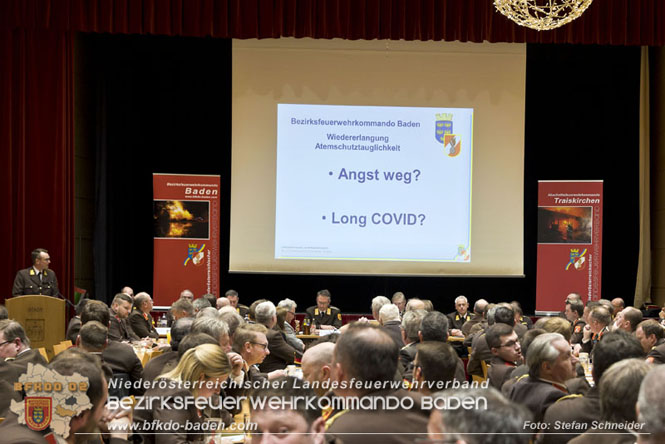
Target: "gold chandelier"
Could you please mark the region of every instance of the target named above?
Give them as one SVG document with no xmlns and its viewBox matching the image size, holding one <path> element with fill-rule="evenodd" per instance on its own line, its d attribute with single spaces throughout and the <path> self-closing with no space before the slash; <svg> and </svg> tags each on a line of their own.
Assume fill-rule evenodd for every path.
<svg viewBox="0 0 665 444">
<path fill-rule="evenodd" d="M 592 2 L 594 0 L 494 0 L 494 4 L 497 10 L 505 16 L 519 25 L 540 31 L 554 29 L 569 23 L 582 15 Z"/>
</svg>

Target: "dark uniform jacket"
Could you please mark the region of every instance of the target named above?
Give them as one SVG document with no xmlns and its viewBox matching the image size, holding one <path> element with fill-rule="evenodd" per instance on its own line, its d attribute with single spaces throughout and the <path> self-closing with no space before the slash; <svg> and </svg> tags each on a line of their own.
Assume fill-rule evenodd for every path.
<svg viewBox="0 0 665 444">
<path fill-rule="evenodd" d="M 18 381 L 19 377 L 27 371 L 28 364 L 40 364 L 44 366 L 49 365 L 37 349 L 29 349 L 25 350 L 14 358 L 8 358 L 4 361 L 0 361 L 0 379 L 12 384 Z"/>
<path fill-rule="evenodd" d="M 141 338 L 150 337 L 155 339 L 159 338 L 159 334 L 153 325 L 151 316 L 142 312 L 134 308 L 128 319 L 128 323 L 135 335 Z"/>
<path fill-rule="evenodd" d="M 140 340 L 140 339 L 127 324 L 125 319 L 120 319 L 113 310 L 112 308 L 109 308 L 110 318 L 110 324 L 108 332 L 108 337 L 109 341 L 136 341 Z"/>
<path fill-rule="evenodd" d="M 483 321 L 483 319 L 482 315 L 477 314 L 473 313 L 470 319 L 463 324 L 462 329 L 464 336 L 468 336 L 473 326 Z"/>
<path fill-rule="evenodd" d="M 487 343 L 485 333 L 483 333 L 474 337 L 472 344 L 472 351 L 469 357 L 467 368 L 467 374 L 481 376 L 483 375 L 481 361 L 490 361 L 493 356 Z"/>
<path fill-rule="evenodd" d="M 404 344 L 401 333 L 401 323 L 398 319 L 393 321 L 389 321 L 384 324 L 381 328 L 395 341 L 399 348 L 403 348 Z"/>
<path fill-rule="evenodd" d="M 520 324 L 521 324 L 527 327 L 527 329 L 532 329 L 533 327 L 533 322 L 529 316 L 521 316 L 519 320 L 515 323 Z"/>
<path fill-rule="evenodd" d="M 339 329 L 342 325 L 342 319 L 341 312 L 338 308 L 331 306 L 324 312 L 320 312 L 316 305 L 308 308 L 307 307 L 305 319 L 309 319 L 312 325 L 319 329 L 321 325 L 331 325 Z"/>
<path fill-rule="evenodd" d="M 461 315 L 456 311 L 453 312 L 448 314 L 447 315 L 449 322 L 449 330 L 454 329 L 462 330 L 463 326 L 467 321 L 471 320 L 472 316 L 468 311 L 464 316 Z"/>
<path fill-rule="evenodd" d="M 656 344 L 649 352 L 646 358 L 654 364 L 665 364 L 665 339 L 660 339 Z"/>
<path fill-rule="evenodd" d="M 407 369 L 414 359 L 417 351 L 417 346 L 418 342 L 414 342 L 404 346 L 400 349 L 399 358 L 398 371 L 403 374 Z"/>
<path fill-rule="evenodd" d="M 583 330 L 586 325 L 585 321 L 580 317 L 572 326 L 571 344 L 577 344 L 582 342 L 583 336 Z"/>
<path fill-rule="evenodd" d="M 147 381 L 152 381 L 162 374 L 172 370 L 178 363 L 178 355 L 177 351 L 168 351 L 148 361 L 143 370 L 143 379 Z"/>
<path fill-rule="evenodd" d="M 249 307 L 246 306 L 242 304 L 238 304 L 236 308 L 236 310 L 241 317 L 243 317 L 243 319 L 247 319 L 245 318 L 248 317 L 249 311 Z"/>
<path fill-rule="evenodd" d="M 591 353 L 592 350 L 594 345 L 600 340 L 601 340 L 603 335 L 608 331 L 608 327 L 604 327 L 598 334 L 592 334 L 592 336 L 590 340 L 586 342 L 586 343 L 582 341 L 581 344 L 581 350 L 582 352 Z"/>
<path fill-rule="evenodd" d="M 553 404 L 560 398 L 568 394 L 565 386 L 558 384 L 538 379 L 532 378 L 529 376 L 524 376 L 513 385 L 508 396 L 513 401 L 524 405 L 534 414 L 534 422 L 540 422 L 548 407 Z"/>
<path fill-rule="evenodd" d="M 414 399 L 414 408 L 410 410 L 397 409 L 393 410 L 343 410 L 328 419 L 329 426 L 326 433 L 340 439 L 345 444 L 412 444 L 416 439 L 426 437 L 429 412 L 420 407 L 422 398 L 419 394 L 408 392 L 404 390 L 391 391 L 379 391 L 366 395 L 380 397 L 393 396 L 400 398 L 410 397 Z"/>
<path fill-rule="evenodd" d="M 512 372 L 516 367 L 515 363 L 506 361 L 497 356 L 493 356 L 490 361 L 490 366 L 488 370 L 488 374 L 489 384 L 498 390 L 500 390 L 504 383 L 509 379 Z"/>
<path fill-rule="evenodd" d="M 41 281 L 38 272 L 33 267 L 17 271 L 12 290 L 12 296 L 29 295 L 41 295 L 56 296 L 59 294 L 57 278 L 55 272 L 49 269 L 43 271 Z"/>
<path fill-rule="evenodd" d="M 569 434 L 544 434 L 539 442 L 546 444 L 563 444 L 577 436 L 591 429 L 591 424 L 595 421 L 600 421 L 600 404 L 598 387 L 594 387 L 584 396 L 576 394 L 565 396 L 559 399 L 546 410 L 543 421 L 548 424 L 547 430 L 551 432 L 555 432 L 559 433 L 570 432 Z M 555 428 L 558 421 L 562 428 Z"/>
<path fill-rule="evenodd" d="M 302 354 L 287 343 L 283 334 L 281 331 L 273 329 L 268 329 L 266 336 L 270 353 L 259 366 L 260 371 L 264 373 L 268 373 L 272 371 L 286 368 L 287 365 L 293 364 L 296 356 L 300 358 Z"/>
<path fill-rule="evenodd" d="M 125 344 L 115 341 L 109 341 L 107 347 L 103 350 L 102 355 L 104 361 L 111 369 L 114 375 L 120 373 L 127 374 L 132 382 L 141 380 L 143 376 L 143 367 L 131 345 Z M 143 393 L 143 388 L 130 390 L 131 394 L 138 395 Z"/>
<path fill-rule="evenodd" d="M 607 435 L 609 429 L 605 428 L 596 429 L 592 429 L 577 437 L 570 441 L 571 444 L 596 444 L 600 442 L 604 444 L 632 444 L 636 442 L 636 437 L 630 433 L 626 431 L 618 429 L 616 430 L 612 430 L 612 432 L 616 431 L 616 434 Z"/>
</svg>

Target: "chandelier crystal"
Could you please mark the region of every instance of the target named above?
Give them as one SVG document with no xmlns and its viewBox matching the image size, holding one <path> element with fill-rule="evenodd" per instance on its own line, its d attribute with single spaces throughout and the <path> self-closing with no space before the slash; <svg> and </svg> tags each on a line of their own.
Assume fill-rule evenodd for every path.
<svg viewBox="0 0 665 444">
<path fill-rule="evenodd" d="M 497 10 L 502 14 L 519 25 L 540 31 L 554 29 L 569 23 L 582 15 L 592 2 L 594 0 L 494 0 L 494 4 Z"/>
</svg>

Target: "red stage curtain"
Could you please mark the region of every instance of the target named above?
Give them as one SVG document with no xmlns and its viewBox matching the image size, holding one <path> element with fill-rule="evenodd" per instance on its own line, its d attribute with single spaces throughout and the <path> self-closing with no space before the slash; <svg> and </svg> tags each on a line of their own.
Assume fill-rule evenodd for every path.
<svg viewBox="0 0 665 444">
<path fill-rule="evenodd" d="M 125 33 L 244 38 L 310 37 L 315 38 L 433 40 L 483 42 L 576 43 L 580 44 L 641 45 L 661 46 L 665 44 L 665 2 L 658 0 L 595 0 L 581 18 L 555 31 L 538 32 L 518 26 L 494 11 L 492 0 L 4 0 L 0 5 L 0 27 L 112 33 Z"/>
<path fill-rule="evenodd" d="M 4 170 L 0 177 L 0 206 L 3 210 L 0 225 L 0 234 L 3 251 L 0 255 L 0 297 L 10 297 L 15 272 L 30 265 L 29 252 L 38 247 L 49 249 L 52 265 L 58 276 L 61 294 L 71 296 L 74 273 L 74 229 L 73 125 L 72 32 L 16 29 L 0 31 L 0 131 L 0 163 Z"/>
</svg>

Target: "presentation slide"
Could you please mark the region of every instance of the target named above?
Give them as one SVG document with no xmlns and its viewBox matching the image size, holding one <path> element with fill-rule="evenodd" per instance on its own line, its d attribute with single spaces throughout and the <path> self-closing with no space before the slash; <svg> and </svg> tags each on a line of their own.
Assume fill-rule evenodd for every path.
<svg viewBox="0 0 665 444">
<path fill-rule="evenodd" d="M 471 262 L 471 214 L 473 119 L 473 109 L 452 108 L 279 104 L 277 112 L 277 162 L 275 248 L 275 259 L 395 260 L 461 262 Z"/>
</svg>

